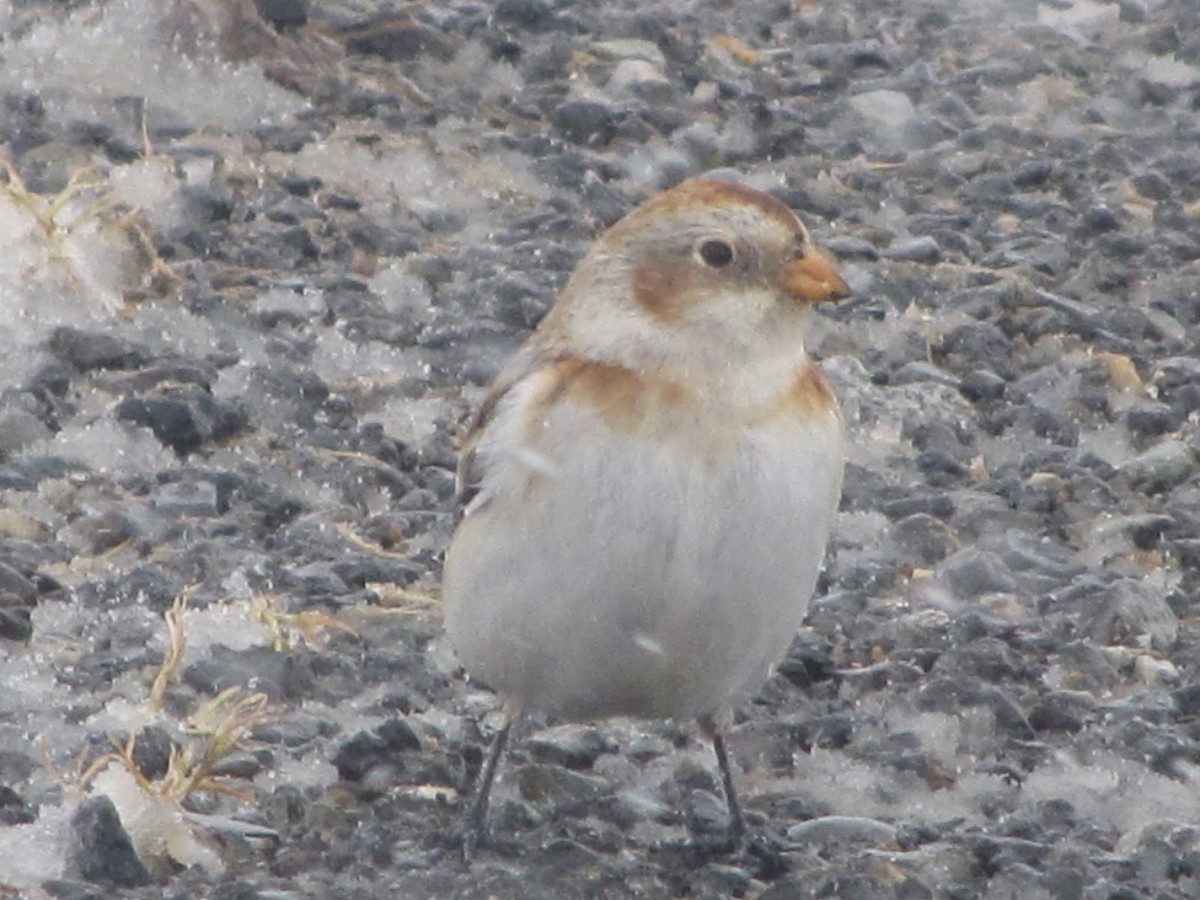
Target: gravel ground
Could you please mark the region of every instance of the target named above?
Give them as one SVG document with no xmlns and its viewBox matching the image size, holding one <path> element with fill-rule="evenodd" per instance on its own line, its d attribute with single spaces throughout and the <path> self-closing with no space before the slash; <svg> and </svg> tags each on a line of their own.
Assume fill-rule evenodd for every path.
<svg viewBox="0 0 1200 900">
<path fill-rule="evenodd" d="M 871 0 L 423 3 L 251 0 L 19 1 L 0 13 L 0 153 L 11 166 L 0 196 L 0 324 L 8 337 L 0 388 L 0 896 L 228 898 L 518 897 L 1179 898 L 1200 896 L 1200 623 L 1195 614 L 1200 538 L 1200 7 L 1192 0 Z M 809 624 L 763 691 L 740 710 L 730 743 L 757 844 L 739 856 L 713 849 L 726 818 L 709 749 L 688 723 L 529 724 L 505 763 L 492 811 L 500 842 L 467 871 L 456 859 L 453 829 L 497 717 L 494 698 L 466 683 L 441 635 L 436 598 L 441 552 L 451 531 L 456 435 L 498 366 L 538 320 L 586 247 L 605 227 L 657 189 L 715 169 L 734 171 L 790 203 L 839 257 L 856 297 L 823 315 L 814 346 L 846 409 L 852 447 L 842 508 Z M 222 718 L 225 736 L 245 738 L 211 766 L 195 760 Z M 215 708 L 212 698 L 240 685 L 242 706 Z M 172 660 L 169 619 L 187 647 Z M 210 793 L 216 780 L 245 796 Z"/>
</svg>

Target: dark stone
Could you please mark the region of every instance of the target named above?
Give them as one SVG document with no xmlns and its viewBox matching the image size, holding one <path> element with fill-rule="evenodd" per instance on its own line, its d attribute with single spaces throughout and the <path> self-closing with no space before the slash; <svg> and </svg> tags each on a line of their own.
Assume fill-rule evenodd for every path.
<svg viewBox="0 0 1200 900">
<path fill-rule="evenodd" d="M 181 456 L 186 456 L 210 442 L 223 440 L 245 429 L 249 424 L 247 414 L 241 408 L 218 401 L 208 392 L 198 388 L 191 387 L 168 391 L 156 396 L 127 398 L 119 403 L 115 411 L 116 417 L 151 429 L 158 440 Z"/>
<path fill-rule="evenodd" d="M 730 821 L 728 806 L 724 799 L 709 791 L 701 790 L 692 790 L 684 797 L 684 809 L 688 831 L 694 835 L 722 835 L 728 832 Z"/>
<path fill-rule="evenodd" d="M 1028 718 L 1031 726 L 1038 732 L 1054 731 L 1068 733 L 1077 733 L 1085 726 L 1085 720 L 1078 710 L 1067 704 L 1056 702 L 1053 697 L 1048 697 L 1034 705 L 1030 710 Z"/>
<path fill-rule="evenodd" d="M 1020 707 L 1003 691 L 976 678 L 960 674 L 954 677 L 933 678 L 918 693 L 917 705 L 921 710 L 953 713 L 962 708 L 985 706 L 993 712 L 998 729 L 1020 739 L 1033 740 L 1036 734 Z"/>
<path fill-rule="evenodd" d="M 571 727 L 547 730 L 532 736 L 524 743 L 535 762 L 564 766 L 576 770 L 590 769 L 600 755 L 610 752 L 614 749 L 601 732 L 593 728 Z"/>
<path fill-rule="evenodd" d="M 534 29 L 547 24 L 553 16 L 553 11 L 549 3 L 544 0 L 498 0 L 493 9 L 493 15 L 497 21 L 525 28 Z"/>
<path fill-rule="evenodd" d="M 798 637 L 793 643 L 788 655 L 777 667 L 777 673 L 799 688 L 806 689 L 820 682 L 828 681 L 834 677 L 837 671 L 837 666 L 831 656 L 831 644 L 822 640 L 820 644 L 813 644 Z"/>
<path fill-rule="evenodd" d="M 169 733 L 159 725 L 148 725 L 139 732 L 134 746 L 133 759 L 139 771 L 148 779 L 153 781 L 163 777 L 168 771 L 172 749 L 175 745 Z"/>
<path fill-rule="evenodd" d="M 981 637 L 949 648 L 939 657 L 933 667 L 933 672 L 940 676 L 973 675 L 990 682 L 996 682 L 1014 679 L 1019 674 L 1020 662 L 1016 654 L 1001 640 L 991 637 Z"/>
<path fill-rule="evenodd" d="M 994 372 L 984 369 L 976 369 L 965 374 L 960 378 L 959 389 L 963 396 L 973 402 L 996 400 L 1003 396 L 1007 382 Z"/>
<path fill-rule="evenodd" d="M 406 16 L 392 16 L 356 29 L 344 36 L 346 51 L 353 54 L 374 55 L 393 62 L 408 61 L 428 56 L 444 60 L 452 56 L 455 48 L 454 43 L 445 35 Z"/>
<path fill-rule="evenodd" d="M 889 384 L 896 386 L 915 383 L 928 383 L 939 384 L 958 389 L 959 385 L 959 379 L 931 363 L 919 360 L 905 362 L 891 377 Z"/>
<path fill-rule="evenodd" d="M 283 153 L 297 153 L 309 143 L 315 139 L 316 135 L 310 130 L 305 128 L 274 125 L 264 125 L 252 131 L 263 144 L 264 148 Z"/>
<path fill-rule="evenodd" d="M 849 745 L 854 736 L 855 720 L 850 715 L 832 714 L 812 718 L 794 729 L 794 739 L 796 744 L 807 752 L 814 747 L 825 749 L 840 749 Z"/>
<path fill-rule="evenodd" d="M 362 731 L 354 735 L 339 746 L 332 760 L 341 779 L 353 782 L 362 782 L 367 775 L 381 766 L 389 767 L 398 772 L 404 769 L 404 755 L 420 751 L 420 740 L 406 720 L 396 718 L 387 721 L 371 732 Z"/>
<path fill-rule="evenodd" d="M 268 647 L 253 647 L 242 650 L 234 650 L 219 643 L 212 647 L 208 656 L 187 666 L 182 673 L 182 681 L 195 690 L 213 696 L 230 687 L 238 686 L 252 691 L 264 693 L 273 700 L 297 699 L 306 695 L 313 687 L 313 675 L 305 660 L 304 654 L 296 652 L 281 654 Z"/>
<path fill-rule="evenodd" d="M 997 554 L 972 548 L 967 548 L 948 558 L 940 568 L 938 575 L 944 579 L 957 596 L 964 599 L 974 598 L 990 593 L 1010 593 L 1015 591 L 1017 586 L 1010 570 Z"/>
<path fill-rule="evenodd" d="M 0 608 L 25 607 L 32 607 L 37 605 L 40 593 L 34 582 L 27 578 L 18 571 L 0 560 Z"/>
<path fill-rule="evenodd" d="M 895 523 L 891 529 L 891 535 L 907 561 L 913 562 L 920 567 L 928 567 L 934 565 L 956 550 L 958 543 L 951 529 L 941 520 L 924 513 L 919 513 L 909 516 Z"/>
<path fill-rule="evenodd" d="M 954 363 L 960 363 L 971 370 L 980 368 L 982 363 L 994 370 L 1010 364 L 1013 352 L 1012 343 L 1000 328 L 990 322 L 968 322 L 954 328 L 942 339 L 939 351 Z M 958 366 L 951 365 L 952 370 Z"/>
<path fill-rule="evenodd" d="M 868 261 L 878 259 L 879 253 L 875 247 L 868 241 L 862 238 L 850 235 L 837 235 L 824 241 L 822 245 L 840 260 L 861 259 Z"/>
<path fill-rule="evenodd" d="M 8 825 L 27 824 L 37 820 L 37 810 L 29 805 L 16 791 L 0 783 L 0 825 Z"/>
<path fill-rule="evenodd" d="M 1188 444 L 1180 440 L 1165 440 L 1124 464 L 1121 468 L 1122 473 L 1129 479 L 1130 485 L 1136 489 L 1150 494 L 1161 493 L 1182 484 L 1192 476 L 1196 468 L 1196 456 Z"/>
<path fill-rule="evenodd" d="M 1165 598 L 1163 590 L 1147 581 L 1124 579 L 1106 588 L 1097 596 L 1089 599 L 1081 627 L 1094 640 L 1103 645 L 1117 644 L 1137 647 L 1148 638 L 1153 648 L 1160 651 L 1169 650 L 1175 643 L 1179 630 L 1179 620 Z"/>
<path fill-rule="evenodd" d="M 613 132 L 614 122 L 613 112 L 605 104 L 588 100 L 569 100 L 556 107 L 550 116 L 551 122 L 567 139 L 575 143 L 604 145 L 609 141 Z"/>
<path fill-rule="evenodd" d="M 563 767 L 543 764 L 522 766 L 517 773 L 517 781 L 522 799 L 532 804 L 541 812 L 552 815 L 585 815 L 603 797 L 611 792 L 611 787 L 605 779 L 573 772 Z"/>
<path fill-rule="evenodd" d="M 1130 179 L 1133 185 L 1140 194 L 1146 198 L 1158 201 L 1167 200 L 1171 195 L 1173 190 L 1170 182 L 1160 174 L 1152 172 L 1134 176 Z"/>
<path fill-rule="evenodd" d="M 1174 409 L 1168 404 L 1151 401 L 1144 401 L 1131 406 L 1126 413 L 1126 423 L 1131 432 L 1142 437 L 1155 437 L 1173 431 L 1179 427 L 1180 420 Z"/>
<path fill-rule="evenodd" d="M 277 29 L 296 28 L 304 26 L 308 20 L 307 12 L 308 6 L 308 0 L 254 0 L 258 12 L 261 17 Z"/>
<path fill-rule="evenodd" d="M 316 176 L 282 175 L 278 180 L 279 185 L 291 195 L 301 197 L 310 197 L 320 190 L 324 183 L 320 177 Z"/>
<path fill-rule="evenodd" d="M 83 372 L 99 369 L 135 369 L 147 364 L 146 352 L 125 339 L 102 333 L 90 332 L 66 326 L 61 326 L 54 329 L 47 344 L 48 351 L 58 359 Z"/>
<path fill-rule="evenodd" d="M 1190 718 L 1200 716 L 1200 682 L 1195 682 L 1175 690 L 1171 695 L 1180 716 Z"/>
<path fill-rule="evenodd" d="M 17 607 L 0 608 L 0 638 L 21 642 L 29 641 L 33 635 L 32 614 L 30 609 Z"/>
<path fill-rule="evenodd" d="M 942 256 L 941 249 L 935 239 L 928 235 L 905 240 L 898 240 L 885 249 L 882 254 L 885 259 L 914 262 L 930 265 L 934 265 L 941 261 Z"/>
<path fill-rule="evenodd" d="M 84 800 L 72 815 L 64 865 L 65 878 L 82 880 L 113 887 L 130 888 L 152 884 L 151 876 L 137 856 L 111 799 L 104 795 L 95 795 Z"/>
<path fill-rule="evenodd" d="M 916 460 L 917 467 L 926 478 L 929 484 L 935 487 L 953 487 L 966 476 L 967 472 L 966 468 L 955 456 L 941 449 L 925 450 L 919 454 Z"/>
<path fill-rule="evenodd" d="M 1013 186 L 1021 190 L 1026 190 L 1039 187 L 1048 180 L 1053 171 L 1053 165 L 1047 160 L 1032 160 L 1019 167 L 1013 178 Z"/>
<path fill-rule="evenodd" d="M 1120 223 L 1113 211 L 1106 207 L 1092 207 L 1085 213 L 1081 222 L 1079 230 L 1082 236 L 1093 236 L 1120 229 Z"/>
<path fill-rule="evenodd" d="M 401 752 L 421 749 L 420 739 L 408 721 L 401 718 L 392 718 L 383 723 L 375 729 L 375 733 L 380 737 L 388 749 Z"/>
</svg>

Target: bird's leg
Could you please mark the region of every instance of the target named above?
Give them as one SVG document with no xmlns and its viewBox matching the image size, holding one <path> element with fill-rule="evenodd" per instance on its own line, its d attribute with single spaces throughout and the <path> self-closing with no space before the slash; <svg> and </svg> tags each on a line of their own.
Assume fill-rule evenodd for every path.
<svg viewBox="0 0 1200 900">
<path fill-rule="evenodd" d="M 702 731 L 711 738 L 719 768 L 730 817 L 729 838 L 736 845 L 740 845 L 746 833 L 745 820 L 734 782 L 722 728 L 710 717 L 705 717 L 699 723 Z"/>
<path fill-rule="evenodd" d="M 486 761 L 478 779 L 475 798 L 466 816 L 462 849 L 464 861 L 469 863 L 476 846 L 486 839 L 486 819 L 490 794 L 499 761 L 504 751 L 513 721 L 511 716 L 495 735 L 491 743 Z"/>
</svg>

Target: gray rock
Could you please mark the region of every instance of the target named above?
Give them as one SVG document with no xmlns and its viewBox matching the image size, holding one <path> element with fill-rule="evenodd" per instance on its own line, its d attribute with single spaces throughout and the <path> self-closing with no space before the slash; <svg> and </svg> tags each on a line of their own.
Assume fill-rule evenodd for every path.
<svg viewBox="0 0 1200 900">
<path fill-rule="evenodd" d="M 535 762 L 558 765 L 577 770 L 590 769 L 601 754 L 613 752 L 615 747 L 597 728 L 582 726 L 562 726 L 555 728 L 547 729 L 530 736 L 525 743 Z"/>
<path fill-rule="evenodd" d="M 580 144 L 606 144 L 611 137 L 614 121 L 613 113 L 609 106 L 599 102 L 590 100 L 569 100 L 556 107 L 551 116 L 551 121 L 567 140 Z"/>
<path fill-rule="evenodd" d="M 990 593 L 1010 593 L 1016 591 L 1017 583 L 1009 568 L 998 554 L 968 547 L 947 558 L 937 570 L 937 575 L 951 590 L 958 599 L 974 599 Z"/>
<path fill-rule="evenodd" d="M 1179 620 L 1167 601 L 1163 590 L 1144 580 L 1124 579 L 1113 584 L 1092 600 L 1082 622 L 1083 630 L 1100 644 L 1118 644 L 1149 647 L 1161 651 L 1169 650 L 1175 643 L 1179 630 Z"/>
<path fill-rule="evenodd" d="M 934 265 L 941 261 L 942 253 L 937 241 L 928 235 L 914 238 L 898 240 L 885 249 L 882 254 L 884 258 L 899 261 L 917 262 L 929 265 Z"/>
<path fill-rule="evenodd" d="M 586 808 L 613 791 L 611 786 L 606 780 L 593 776 L 585 776 L 558 765 L 525 765 L 517 771 L 517 782 L 522 798 L 544 814 L 586 814 Z"/>
<path fill-rule="evenodd" d="M 1021 709 L 1007 693 L 974 677 L 961 674 L 952 677 L 939 677 L 928 682 L 917 695 L 917 706 L 922 710 L 953 713 L 957 713 L 964 709 L 981 706 L 990 710 L 994 716 L 997 727 L 1011 736 L 1027 740 L 1034 738 L 1036 734 Z"/>
<path fill-rule="evenodd" d="M 145 350 L 126 339 L 105 333 L 86 331 L 66 326 L 54 329 L 48 343 L 48 350 L 58 359 L 84 372 L 96 369 L 134 369 L 146 364 L 148 358 Z"/>
<path fill-rule="evenodd" d="M 788 827 L 787 839 L 795 843 L 828 847 L 833 845 L 886 846 L 896 843 L 897 830 L 894 825 L 874 819 L 848 816 L 825 816 Z"/>
<path fill-rule="evenodd" d="M 95 795 L 84 800 L 71 816 L 64 868 L 64 877 L 84 880 L 115 888 L 132 888 L 152 884 L 152 878 L 136 854 L 112 801 L 106 795 Z"/>
<path fill-rule="evenodd" d="M 728 832 L 730 818 L 726 801 L 712 792 L 704 790 L 691 790 L 685 798 L 684 805 L 688 829 L 694 835 L 722 835 Z"/>
<path fill-rule="evenodd" d="M 1160 443 L 1120 467 L 1133 488 L 1149 493 L 1161 493 L 1186 481 L 1195 472 L 1195 453 L 1186 442 L 1178 440 L 1168 440 Z"/>
<path fill-rule="evenodd" d="M 944 559 L 958 548 L 958 544 L 953 532 L 943 521 L 925 513 L 918 513 L 904 518 L 891 526 L 890 533 L 906 560 L 924 567 L 932 566 Z"/>
</svg>

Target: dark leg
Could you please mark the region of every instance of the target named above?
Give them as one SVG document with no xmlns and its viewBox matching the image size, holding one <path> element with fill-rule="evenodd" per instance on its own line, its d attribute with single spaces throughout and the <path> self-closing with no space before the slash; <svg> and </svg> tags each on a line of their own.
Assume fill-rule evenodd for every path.
<svg viewBox="0 0 1200 900">
<path fill-rule="evenodd" d="M 720 731 L 714 730 L 712 734 L 712 742 L 722 779 L 730 816 L 729 838 L 737 845 L 741 842 L 746 832 L 745 820 L 735 786 L 723 735 Z"/>
<path fill-rule="evenodd" d="M 499 761 L 507 742 L 512 723 L 511 718 L 495 735 L 491 744 L 486 762 L 478 781 L 475 798 L 466 816 L 463 840 L 463 859 L 469 863 L 475 848 L 486 836 L 486 819 L 490 794 Z"/>
</svg>

